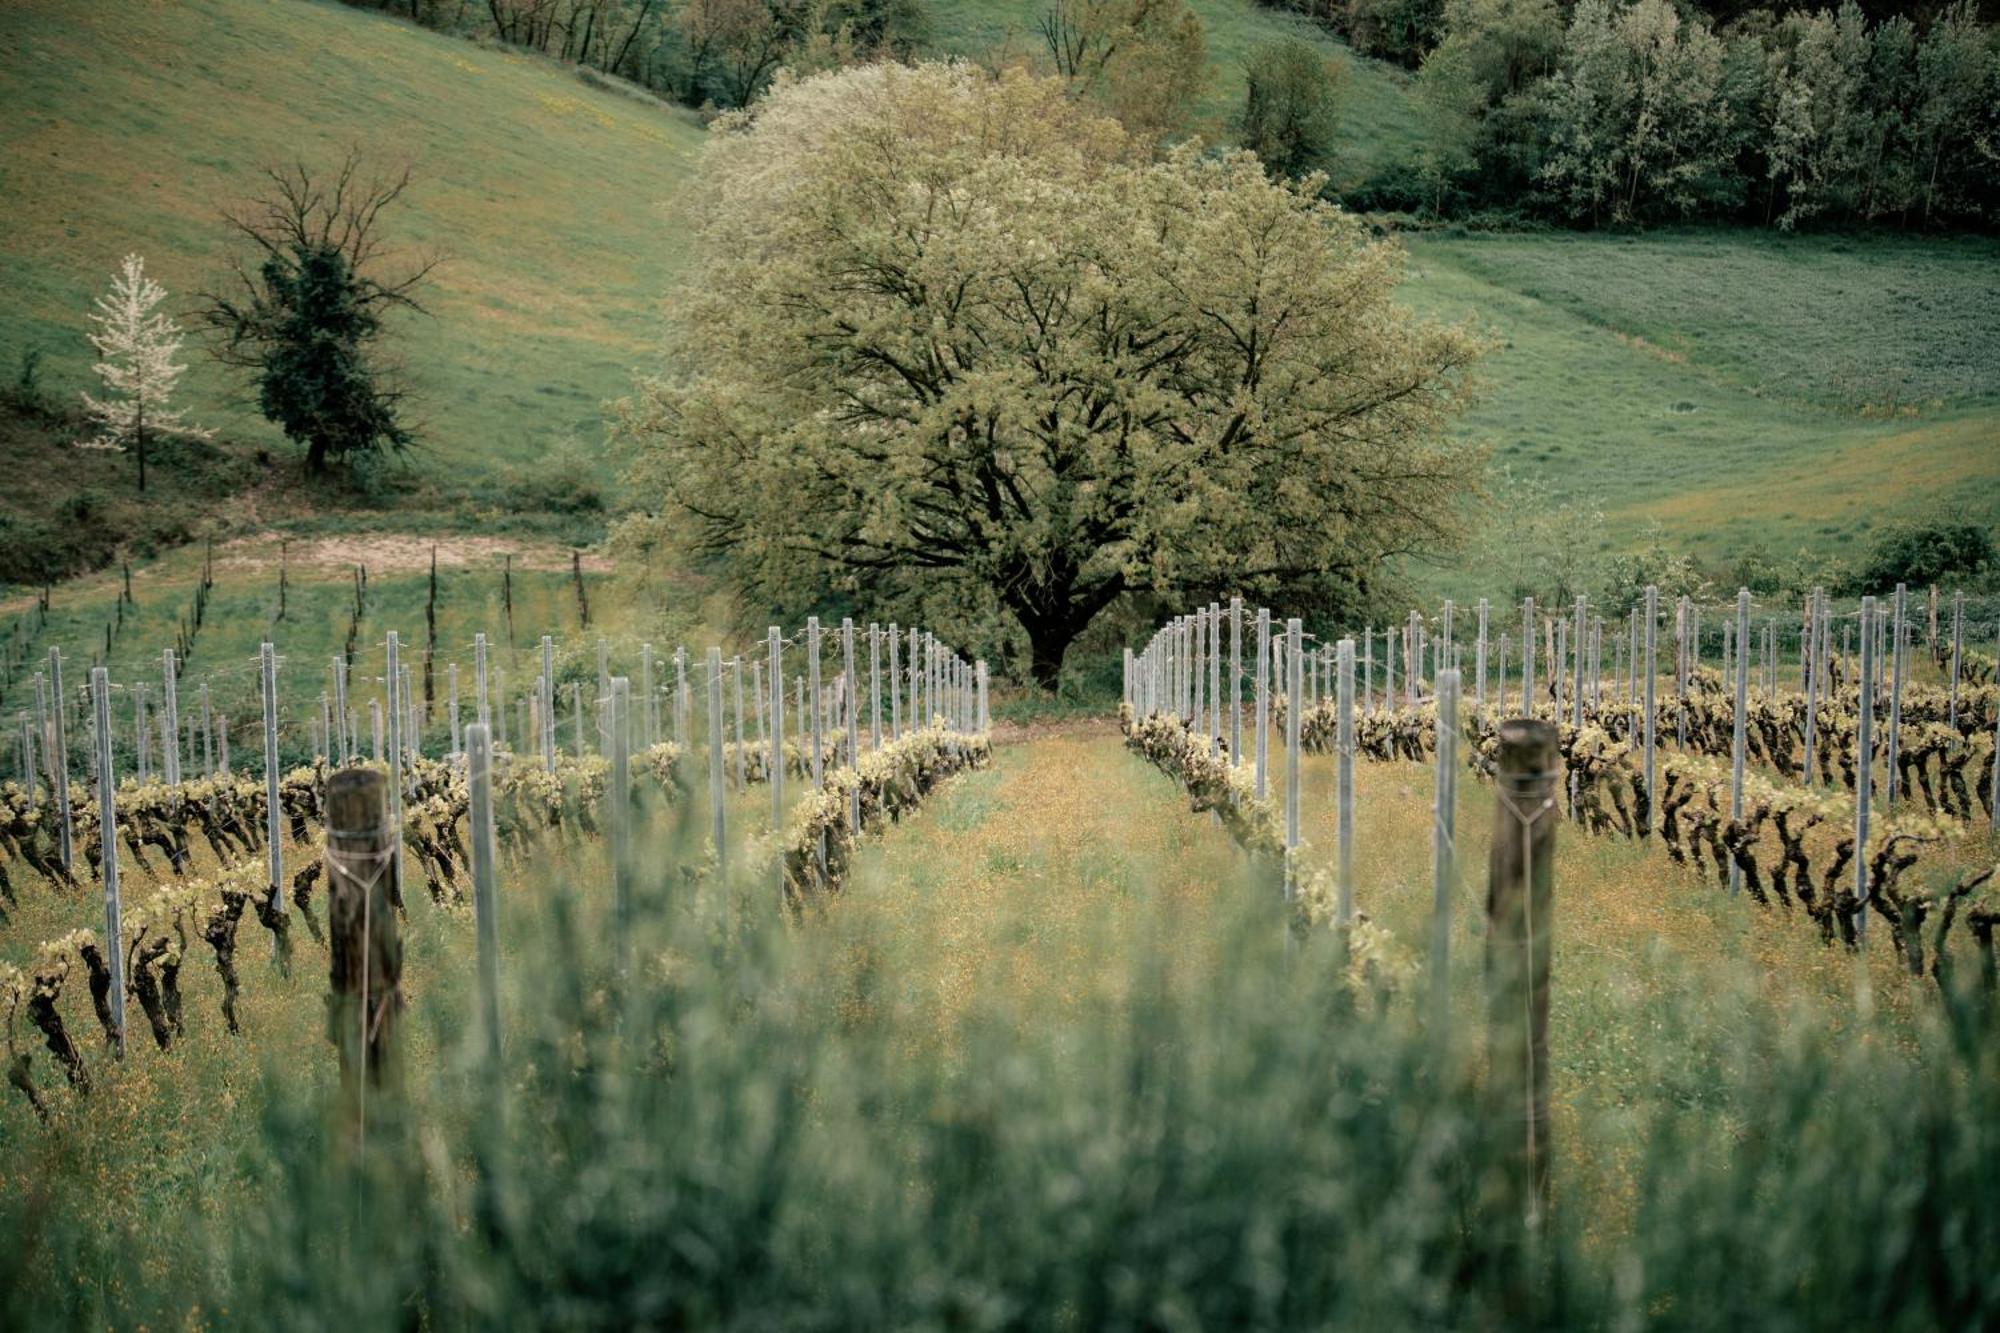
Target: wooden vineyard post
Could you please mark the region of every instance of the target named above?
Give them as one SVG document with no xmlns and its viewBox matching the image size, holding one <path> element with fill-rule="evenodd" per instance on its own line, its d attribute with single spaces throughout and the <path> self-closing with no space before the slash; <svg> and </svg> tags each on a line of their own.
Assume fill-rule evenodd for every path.
<svg viewBox="0 0 2000 1333">
<path fill-rule="evenodd" d="M 676 646 L 674 654 L 675 677 L 673 715 L 674 742 L 685 749 L 688 739 L 686 735 L 687 689 L 685 675 L 686 653 L 684 647 Z"/>
<path fill-rule="evenodd" d="M 1583 722 L 1586 643 L 1588 632 L 1587 598 L 1580 593 L 1576 599 L 1572 631 L 1573 667 L 1572 697 L 1570 701 L 1572 727 L 1580 732 Z"/>
<path fill-rule="evenodd" d="M 473 886 L 480 1016 L 489 1058 L 497 1065 L 501 1055 L 502 1037 L 498 997 L 497 850 L 492 803 L 492 753 L 490 728 L 481 722 L 467 727 L 464 736 L 468 789 L 469 857 Z"/>
<path fill-rule="evenodd" d="M 889 734 L 891 741 L 900 740 L 903 732 L 900 651 L 901 634 L 899 626 L 893 622 L 888 627 L 886 635 L 889 655 L 887 680 L 890 710 L 890 723 Z"/>
<path fill-rule="evenodd" d="M 1733 664 L 1735 677 L 1733 703 L 1732 749 L 1731 820 L 1740 824 L 1743 812 L 1744 782 L 1747 741 L 1747 710 L 1748 654 L 1744 649 L 1748 636 L 1751 595 L 1747 588 L 1738 588 L 1734 638 L 1737 648 Z M 1741 891 L 1742 866 L 1731 848 L 1729 889 L 1732 896 Z"/>
<path fill-rule="evenodd" d="M 1490 853 L 1486 944 L 1487 1080 L 1499 1124 L 1520 1127 L 1512 1136 L 1520 1155 L 1500 1179 L 1502 1217 L 1525 1219 L 1531 1231 L 1538 1229 L 1548 1201 L 1550 1147 L 1548 1107 L 1549 1066 L 1547 1033 L 1553 933 L 1553 865 L 1556 848 L 1557 728 L 1548 722 L 1524 718 L 1504 721 L 1499 728 L 1496 813 Z"/>
<path fill-rule="evenodd" d="M 1507 688 L 1511 642 L 1510 635 L 1503 632 L 1500 637 L 1498 646 L 1499 650 L 1496 695 L 1497 711 L 1504 716 L 1507 710 Z"/>
<path fill-rule="evenodd" d="M 784 698 L 781 659 L 782 646 L 780 627 L 770 626 L 767 631 L 768 682 L 769 686 L 768 715 L 769 719 L 767 763 L 771 796 L 771 823 L 774 836 L 782 830 L 785 773 L 783 712 Z M 780 908 L 784 902 L 784 869 L 780 858 L 777 873 Z M 894 643 L 892 635 L 892 683 Z"/>
<path fill-rule="evenodd" d="M 1535 617 L 1534 598 L 1528 597 L 1523 600 L 1523 645 L 1521 711 L 1523 716 L 1532 717 L 1534 713 L 1534 625 Z"/>
<path fill-rule="evenodd" d="M 459 699 L 458 665 L 454 662 L 448 666 L 449 725 L 451 758 L 465 754 Z"/>
<path fill-rule="evenodd" d="M 61 863 L 65 870 L 74 870 L 73 841 L 74 837 L 69 785 L 69 763 L 66 716 L 68 705 L 62 681 L 60 651 L 52 647 L 49 651 L 49 673 L 52 693 L 51 732 L 49 741 L 51 780 L 54 787 L 59 821 L 59 847 Z M 107 942 L 107 949 L 117 949 L 119 945 L 115 939 Z"/>
<path fill-rule="evenodd" d="M 1206 675 L 1204 657 L 1204 638 L 1207 627 L 1205 614 L 1198 612 L 1189 617 L 1187 621 L 1191 640 L 1190 655 L 1192 702 L 1191 716 L 1193 732 L 1199 737 L 1207 727 L 1204 711 Z"/>
<path fill-rule="evenodd" d="M 1891 622 L 1889 643 L 1891 683 L 1889 720 L 1886 739 L 1885 792 L 1887 805 L 1893 806 L 1900 797 L 1899 771 L 1900 735 L 1902 695 L 1905 671 L 1906 617 L 1907 585 L 1899 582 L 1896 586 L 1893 618 Z"/>
<path fill-rule="evenodd" d="M 726 830 L 724 764 L 724 738 L 721 687 L 721 656 L 719 646 L 707 650 L 706 667 L 707 683 L 706 696 L 709 800 L 711 817 L 710 833 L 719 865 L 725 858 L 725 834 Z"/>
<path fill-rule="evenodd" d="M 393 630 L 386 634 L 387 687 L 390 697 L 388 712 L 388 803 L 391 855 L 394 862 L 394 882 L 398 891 L 394 901 L 401 905 L 400 889 L 402 877 L 403 779 L 403 754 L 402 709 L 397 698 L 400 678 L 400 636 Z"/>
<path fill-rule="evenodd" d="M 614 908 L 622 956 L 633 920 L 631 857 L 632 791 L 629 746 L 629 681 L 624 677 L 609 678 L 604 737 L 608 750 L 609 771 L 606 793 Z M 720 833 L 720 806 L 717 800 L 717 855 L 719 864 L 724 853 Z"/>
<path fill-rule="evenodd" d="M 1355 910 L 1353 874 L 1354 822 L 1356 798 L 1354 787 L 1355 740 L 1354 735 L 1354 641 L 1344 637 L 1337 644 L 1336 673 L 1336 746 L 1338 788 L 1337 805 L 1337 923 L 1344 929 L 1352 925 Z"/>
<path fill-rule="evenodd" d="M 1819 640 L 1813 629 L 1821 612 L 1819 588 L 1815 588 L 1809 596 L 1805 631 L 1801 641 L 1801 652 L 1806 702 L 1801 780 L 1807 788 L 1815 785 L 1814 766 L 1816 756 L 1818 721 L 1818 686 L 1821 678 Z"/>
<path fill-rule="evenodd" d="M 150 781 L 151 774 L 150 755 L 150 734 L 146 707 L 147 685 L 138 682 L 133 689 L 137 776 L 142 785 Z"/>
<path fill-rule="evenodd" d="M 537 691 L 539 713 L 538 746 L 546 773 L 554 774 L 556 761 L 555 682 L 553 671 L 553 636 L 543 635 L 540 641 L 542 671 Z"/>
<path fill-rule="evenodd" d="M 843 618 L 842 629 L 844 718 L 846 738 L 846 766 L 852 769 L 858 768 L 858 701 L 855 686 L 856 676 L 854 626 L 852 618 Z M 860 825 L 859 782 L 849 785 L 848 824 L 850 834 L 858 834 Z"/>
<path fill-rule="evenodd" d="M 744 728 L 744 686 L 743 682 L 744 662 L 741 655 L 732 657 L 730 665 L 733 695 L 733 731 L 735 762 L 735 788 L 741 791 L 747 785 L 746 754 Z"/>
<path fill-rule="evenodd" d="M 1437 1041 L 1442 1046 L 1448 1033 L 1449 1005 L 1451 911 L 1456 879 L 1455 862 L 1455 824 L 1460 673 L 1455 668 L 1439 673 L 1433 844 L 1434 892 L 1430 968 L 1430 1022 Z"/>
<path fill-rule="evenodd" d="M 395 1031 L 402 1004 L 400 989 L 402 950 L 395 904 L 398 893 L 394 831 L 389 822 L 388 783 L 384 773 L 371 767 L 354 767 L 337 772 L 328 782 L 325 864 L 328 892 L 330 986 L 327 1034 L 338 1051 L 343 1084 L 354 1101 L 358 1127 L 366 1135 L 366 1087 L 393 1084 Z"/>
<path fill-rule="evenodd" d="M 881 699 L 880 653 L 881 633 L 879 624 L 871 622 L 868 628 L 869 659 L 871 749 L 879 750 L 883 745 Z"/>
<path fill-rule="evenodd" d="M 1286 693 L 1286 796 L 1285 802 L 1286 852 L 1285 896 L 1288 904 L 1296 893 L 1297 853 L 1300 842 L 1300 776 L 1301 694 L 1303 661 L 1302 642 L 1302 622 L 1297 618 L 1288 618 L 1285 629 Z"/>
<path fill-rule="evenodd" d="M 1964 597 L 1962 592 L 1955 592 L 1953 598 L 1953 612 L 1950 666 L 1948 726 L 1956 731 L 1958 722 L 1961 663 L 1963 643 L 1963 617 Z"/>
<path fill-rule="evenodd" d="M 822 716 L 820 658 L 820 626 L 817 616 L 808 618 L 807 635 L 808 668 L 807 697 L 810 704 L 811 752 L 811 766 L 812 780 L 816 789 L 824 787 L 824 775 L 822 741 Z"/>
<path fill-rule="evenodd" d="M 104 895 L 105 959 L 111 971 L 109 997 L 114 1031 L 113 1048 L 120 1059 L 125 1053 L 125 985 L 117 838 L 116 781 L 113 757 L 108 671 L 103 667 L 95 667 L 91 678 L 95 724 L 95 763 L 99 817 L 100 869 Z"/>
<path fill-rule="evenodd" d="M 1483 715 L 1486 699 L 1488 620 L 1489 622 L 1489 600 L 1481 597 L 1477 605 L 1477 634 L 1475 650 L 1475 716 Z"/>
<path fill-rule="evenodd" d="M 642 700 L 643 738 L 645 748 L 649 750 L 658 743 L 658 718 L 657 701 L 653 679 L 653 646 L 649 641 L 641 644 L 640 696 Z"/>
<path fill-rule="evenodd" d="M 212 778 L 216 775 L 214 736 L 214 719 L 209 683 L 204 681 L 199 690 L 201 724 L 202 730 L 202 765 L 204 776 Z M 60 697 L 60 682 L 58 678 L 58 695 Z"/>
<path fill-rule="evenodd" d="M 487 635 L 478 632 L 475 636 L 475 716 L 478 724 L 489 728 L 489 744 L 497 740 L 492 734 L 488 686 L 488 652 Z"/>
<path fill-rule="evenodd" d="M 1643 722 L 1643 762 L 1646 814 L 1640 825 L 1641 838 L 1649 837 L 1657 819 L 1656 778 L 1657 709 L 1656 704 L 1656 629 L 1658 618 L 1658 591 L 1656 585 L 1647 585 L 1645 592 L 1645 622 L 1643 638 L 1644 673 Z"/>
<path fill-rule="evenodd" d="M 1270 656 L 1270 614 L 1268 608 L 1260 607 L 1257 612 L 1256 631 L 1257 672 L 1256 681 L 1255 794 L 1259 800 L 1266 799 L 1270 708 L 1268 671 Z"/>
<path fill-rule="evenodd" d="M 1375 711 L 1373 699 L 1373 638 L 1372 625 L 1367 625 L 1361 637 L 1362 659 L 1361 703 L 1363 711 L 1371 713 Z"/>
<path fill-rule="evenodd" d="M 1219 721 L 1221 698 L 1220 642 L 1222 621 L 1220 604 L 1211 603 L 1207 609 L 1209 660 L 1208 683 L 1209 711 L 1208 735 L 1209 741 L 1208 749 L 1211 756 L 1220 754 L 1223 740 L 1223 729 Z"/>
<path fill-rule="evenodd" d="M 583 703 L 581 691 L 581 682 L 571 682 L 570 696 L 573 726 L 573 741 L 575 757 L 579 762 L 584 759 L 586 751 L 586 740 Z"/>
<path fill-rule="evenodd" d="M 975 663 L 975 679 L 978 734 L 985 735 L 990 732 L 990 717 L 988 703 L 988 664 L 983 658 Z"/>
<path fill-rule="evenodd" d="M 1991 776 L 1991 787 L 1989 793 L 1989 823 L 1993 827 L 2000 830 L 2000 701 L 1996 701 L 1996 716 L 1993 737 L 1993 749 L 1995 760 Z M 1995 655 L 1996 668 L 2000 670 L 2000 638 L 1996 638 Z"/>
<path fill-rule="evenodd" d="M 162 758 L 166 784 L 170 786 L 178 785 L 182 779 L 179 750 L 179 727 L 176 655 L 172 649 L 163 651 L 163 692 L 161 725 L 163 734 Z"/>
<path fill-rule="evenodd" d="M 1858 696 L 1855 757 L 1854 889 L 1857 943 L 1866 943 L 1866 906 L 1869 887 L 1868 874 L 1868 856 L 1874 738 L 1874 681 L 1877 611 L 1876 598 L 1869 596 L 1862 599 L 1859 625 L 1861 686 Z"/>
<path fill-rule="evenodd" d="M 275 914 L 283 915 L 286 909 L 282 848 L 283 827 L 280 794 L 280 762 L 278 752 L 278 727 L 275 646 L 266 640 L 260 646 L 260 676 L 264 746 L 265 812 L 268 869 L 272 908 Z"/>
<path fill-rule="evenodd" d="M 1232 768 L 1242 762 L 1242 658 L 1243 602 L 1241 596 L 1232 596 L 1229 607 L 1229 653 L 1230 657 L 1229 674 L 1229 728 L 1228 745 L 1229 763 Z"/>
</svg>

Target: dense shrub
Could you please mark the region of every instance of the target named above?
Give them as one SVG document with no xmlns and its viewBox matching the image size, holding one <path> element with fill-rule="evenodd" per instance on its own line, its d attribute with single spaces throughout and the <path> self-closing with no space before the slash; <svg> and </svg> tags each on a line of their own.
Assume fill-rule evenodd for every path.
<svg viewBox="0 0 2000 1333">
<path fill-rule="evenodd" d="M 1847 590 L 1853 594 L 1878 593 L 1901 582 L 1917 588 L 1956 579 L 1974 578 L 2000 570 L 1993 538 L 1986 529 L 1966 523 L 1939 522 L 1898 528 L 1879 538 L 1861 567 L 1856 571 Z"/>
</svg>

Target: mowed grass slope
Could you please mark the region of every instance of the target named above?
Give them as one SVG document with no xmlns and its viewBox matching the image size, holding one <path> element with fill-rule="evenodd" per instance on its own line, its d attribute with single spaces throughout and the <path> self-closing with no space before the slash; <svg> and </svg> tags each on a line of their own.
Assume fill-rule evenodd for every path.
<svg viewBox="0 0 2000 1333">
<path fill-rule="evenodd" d="M 433 317 L 398 316 L 399 359 L 416 390 L 425 452 L 419 469 L 446 490 L 502 461 L 535 459 L 565 435 L 600 449 L 604 400 L 621 394 L 656 348 L 659 302 L 683 247 L 666 213 L 701 143 L 695 118 L 657 104 L 588 87 L 559 65 L 427 32 L 383 16 L 306 0 L 175 0 L 174 4 L 99 5 L 80 0 L 12 0 L 0 9 L 0 220 L 0 366 L 11 379 L 23 348 L 41 347 L 48 388 L 67 397 L 92 382 L 85 316 L 126 252 L 141 252 L 184 316 L 199 289 L 220 279 L 234 244 L 218 210 L 257 192 L 261 166 L 294 160 L 328 167 L 354 146 L 378 169 L 412 169 L 407 200 L 384 216 L 382 227 L 402 256 L 431 250 L 446 258 L 423 300 Z M 197 354 L 185 387 L 196 418 L 246 438 L 283 443 L 239 384 Z"/>
<path fill-rule="evenodd" d="M 1786 557 L 1803 548 L 1855 558 L 1882 528 L 1925 515 L 1955 512 L 1984 523 L 2000 519 L 2000 322 L 2000 243 L 1980 238 L 1782 237 L 1726 230 L 1642 236 L 1530 235 L 1413 239 L 1406 301 L 1429 314 L 1481 324 L 1500 344 L 1482 369 L 1487 391 L 1461 429 L 1492 447 L 1495 465 L 1604 510 L 1603 550 L 1629 549 L 1655 521 L 1675 545 L 1719 562 L 1759 546 Z M 1488 565 L 1478 550 L 1459 567 Z"/>
</svg>

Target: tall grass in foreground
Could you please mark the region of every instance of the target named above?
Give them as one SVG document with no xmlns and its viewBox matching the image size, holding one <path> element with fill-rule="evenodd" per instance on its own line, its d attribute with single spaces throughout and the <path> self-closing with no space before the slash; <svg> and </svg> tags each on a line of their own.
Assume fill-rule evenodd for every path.
<svg viewBox="0 0 2000 1333">
<path fill-rule="evenodd" d="M 513 902 L 515 1018 L 499 1078 L 481 1069 L 468 996 L 449 987 L 415 994 L 409 1021 L 434 1029 L 402 1069 L 402 1091 L 371 1093 L 364 1147 L 341 1110 L 273 1064 L 262 1127 L 216 1173 L 223 1187 L 130 1218 L 110 1240 L 84 1216 L 122 1206 L 75 1170 L 60 1136 L 5 1147 L 44 1158 L 41 1188 L 0 1201 L 0 1326 L 488 1327 L 1065 1328 L 1586 1326 L 1971 1328 L 2000 1318 L 2000 1057 L 1974 999 L 1954 1001 L 1910 1043 L 1832 1037 L 1803 1022 L 1755 1034 L 1681 1098 L 1606 1095 L 1568 1133 L 1636 1114 L 1646 1147 L 1629 1200 L 1609 1211 L 1557 1174 L 1554 1218 L 1533 1247 L 1489 1207 L 1515 1128 L 1481 1101 L 1475 1032 L 1462 1030 L 1441 1062 L 1410 998 L 1349 989 L 1324 938 L 1284 945 L 1266 883 L 1222 886 L 1219 907 L 1155 897 L 1141 930 L 1105 927 L 1072 1003 L 984 981 L 952 1005 L 949 1031 L 928 1030 L 905 988 L 925 942 L 876 913 L 840 909 L 791 929 L 769 925 L 773 888 L 760 877 L 719 884 L 654 872 L 628 948 L 615 947 L 598 885 L 538 884 Z M 1664 1050 L 1701 1039 L 1667 1006 L 1650 1040 Z M 691 858 L 666 845 L 646 864 L 669 867 Z"/>
</svg>

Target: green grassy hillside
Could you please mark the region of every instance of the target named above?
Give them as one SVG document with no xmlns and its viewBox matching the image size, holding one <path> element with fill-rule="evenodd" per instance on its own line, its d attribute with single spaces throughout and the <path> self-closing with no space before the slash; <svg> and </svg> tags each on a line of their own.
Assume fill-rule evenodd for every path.
<svg viewBox="0 0 2000 1333">
<path fill-rule="evenodd" d="M 1789 237 L 1704 231 L 1639 237 L 1544 234 L 1413 240 L 1407 300 L 1427 312 L 1484 325 L 1501 343 L 1483 369 L 1488 392 L 1463 429 L 1493 447 L 1496 464 L 1544 484 L 1556 498 L 1591 501 L 1605 513 L 1600 549 L 1629 549 L 1653 521 L 1677 544 L 1717 563 L 1759 546 L 1785 557 L 1804 547 L 1853 558 L 1882 527 L 1927 514 L 1953 511 L 1987 523 L 2000 519 L 2000 324 L 2000 244 L 1989 239 Z M 1466 577 L 1446 576 L 1448 589 L 1485 594 Z M 1477 549 L 1461 568 L 1489 567 Z"/>
<path fill-rule="evenodd" d="M 1338 184 L 1364 181 L 1378 168 L 1407 155 L 1419 135 L 1406 90 L 1407 75 L 1393 66 L 1357 55 L 1322 28 L 1298 16 L 1262 7 L 1249 0 L 1188 0 L 1202 21 L 1213 68 L 1200 105 L 1204 134 L 1213 141 L 1229 141 L 1246 94 L 1244 70 L 1250 53 L 1261 43 L 1291 35 L 1321 48 L 1339 67 L 1343 76 L 1338 155 L 1331 173 Z M 953 53 L 976 55 L 1004 47 L 1039 56 L 1043 46 L 1037 24 L 1049 7 L 1045 0 L 931 0 L 937 45 Z"/>
<path fill-rule="evenodd" d="M 533 459 L 567 434 L 597 447 L 604 399 L 620 394 L 656 342 L 658 301 L 681 248 L 665 212 L 701 139 L 692 116 L 585 85 L 560 66 L 420 30 L 385 17 L 306 0 L 174 0 L 174 4 L 102 5 L 69 0 L 12 0 L 0 8 L 0 95 L 7 125 L 0 150 L 0 368 L 10 379 L 23 347 L 41 347 L 49 389 L 68 396 L 91 382 L 84 317 L 124 253 L 136 250 L 183 304 L 221 273 L 230 242 L 217 210 L 255 191 L 260 165 L 296 159 L 327 164 L 355 145 L 375 164 L 413 169 L 407 204 L 384 221 L 399 243 L 446 256 L 425 302 L 433 316 L 402 319 L 400 355 L 420 396 L 424 472 L 449 491 L 505 461 Z M 283 443 L 232 382 L 195 356 L 187 397 L 200 419 L 246 439 Z"/>
</svg>

